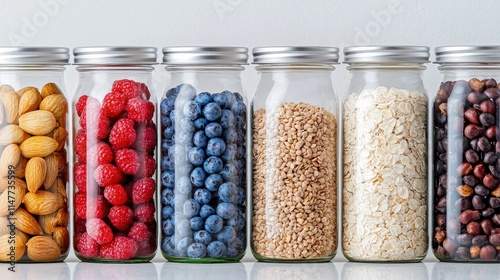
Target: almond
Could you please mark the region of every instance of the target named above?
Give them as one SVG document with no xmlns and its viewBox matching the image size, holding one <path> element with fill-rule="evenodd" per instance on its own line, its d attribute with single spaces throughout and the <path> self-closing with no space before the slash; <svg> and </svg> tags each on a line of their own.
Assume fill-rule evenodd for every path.
<svg viewBox="0 0 500 280">
<path fill-rule="evenodd" d="M 15 170 L 15 176 L 18 178 L 24 178 L 25 176 L 25 170 L 28 160 L 25 158 L 21 156 L 21 157 Z"/>
<path fill-rule="evenodd" d="M 68 138 L 68 133 L 64 126 L 60 126 L 60 127 L 55 128 L 51 134 L 52 138 L 58 142 L 58 146 L 56 150 L 57 151 L 59 151 L 63 149 L 66 144 L 67 136 Z"/>
<path fill-rule="evenodd" d="M 33 87 L 25 87 L 17 92 L 18 96 L 20 96 L 19 105 L 19 116 L 31 111 L 37 110 L 42 100 L 42 96 L 40 94 L 37 88 Z"/>
<path fill-rule="evenodd" d="M 0 195 L 0 216 L 5 216 L 19 208 L 25 196 L 26 192 L 26 187 L 22 184 L 18 185 L 14 184 L 9 186 L 9 188 Z"/>
<path fill-rule="evenodd" d="M 55 220 L 58 226 L 62 226 L 67 227 L 69 223 L 69 214 L 67 204 L 64 203 L 62 207 L 57 211 L 55 216 Z"/>
<path fill-rule="evenodd" d="M 66 156 L 66 150 L 64 149 L 61 150 L 53 153 L 53 154 L 57 160 L 58 164 L 58 172 L 62 172 L 66 169 L 67 165 Z"/>
<path fill-rule="evenodd" d="M 51 188 L 54 183 L 58 175 L 58 162 L 54 155 L 52 154 L 44 158 L 46 165 L 46 175 L 43 184 L 44 185 L 46 189 Z"/>
<path fill-rule="evenodd" d="M 46 163 L 44 159 L 39 157 L 32 157 L 27 163 L 25 172 L 25 176 L 27 187 L 30 192 L 36 192 L 42 185 L 45 179 L 47 171 L 47 167 Z"/>
<path fill-rule="evenodd" d="M 24 203 L 26 210 L 32 214 L 39 215 L 46 215 L 54 212 L 62 207 L 62 201 L 54 194 L 50 192 L 40 190 L 34 193 L 32 192 L 25 193 L 27 194 L 24 197 Z"/>
<path fill-rule="evenodd" d="M 65 117 L 66 114 L 68 109 L 67 108 L 68 106 L 66 98 L 61 94 L 53 94 L 44 98 L 40 104 L 39 109 L 44 110 L 46 110 L 52 112 L 56 118 L 57 119 L 61 119 L 59 118 Z"/>
<path fill-rule="evenodd" d="M 14 212 L 13 218 L 15 218 L 16 223 L 16 227 L 23 232 L 29 235 L 42 235 L 43 231 L 38 223 L 34 217 L 24 209 L 21 207 Z"/>
<path fill-rule="evenodd" d="M 44 85 L 41 92 L 42 97 L 45 98 L 50 95 L 54 95 L 57 94 L 62 95 L 62 92 L 58 86 L 54 83 L 48 83 Z"/>
<path fill-rule="evenodd" d="M 0 215 L 0 236 L 7 234 L 11 233 L 10 232 L 9 224 L 10 224 L 7 218 L 8 217 L 1 217 Z M 15 228 L 15 224 L 13 227 Z"/>
<path fill-rule="evenodd" d="M 67 203 L 67 193 L 65 184 L 62 179 L 58 178 L 57 178 L 53 185 L 47 190 L 51 192 L 54 194 L 59 196 L 60 198 L 58 199 L 64 203 Z"/>
<path fill-rule="evenodd" d="M 24 157 L 28 158 L 37 157 L 43 157 L 47 156 L 52 153 L 57 149 L 58 145 L 57 141 L 47 136 L 34 136 L 27 139 L 20 145 L 21 153 Z"/>
<path fill-rule="evenodd" d="M 49 235 L 53 235 L 52 234 L 54 230 L 57 226 L 57 222 L 55 218 L 58 212 L 52 212 L 54 213 L 39 216 L 39 220 L 38 220 L 41 227 L 45 234 Z"/>
<path fill-rule="evenodd" d="M 7 123 L 16 124 L 18 123 L 19 113 L 19 96 L 14 92 L 10 92 L 8 93 L 4 93 L 0 94 L 0 102 L 1 100 L 4 106 L 4 112 Z"/>
<path fill-rule="evenodd" d="M 19 125 L 23 130 L 32 135 L 37 135 L 41 136 L 50 133 L 56 126 L 56 120 L 54 114 L 48 111 L 44 110 L 36 110 L 34 111 L 28 112 L 24 114 L 19 117 Z"/>
<path fill-rule="evenodd" d="M 27 243 L 30 238 L 27 234 L 17 229 L 16 228 L 15 235 L 20 237 L 24 243 L 25 244 Z"/>
<path fill-rule="evenodd" d="M 8 189 L 9 183 L 10 180 L 6 177 L 2 178 L 0 178 L 0 193 Z M 18 186 L 23 186 L 26 190 L 27 188 L 27 187 L 24 181 L 20 179 L 16 178 L 15 181 L 15 185 Z"/>
<path fill-rule="evenodd" d="M 69 232 L 67 228 L 65 227 L 59 227 L 55 228 L 53 233 L 52 236 L 54 240 L 58 245 L 61 251 L 62 252 L 66 252 L 69 247 L 70 239 Z"/>
<path fill-rule="evenodd" d="M 7 84 L 3 84 L 1 85 L 0 86 L 0 94 L 4 93 L 8 93 L 13 92 L 16 90 L 13 87 Z"/>
<path fill-rule="evenodd" d="M 30 239 L 26 244 L 27 250 L 26 248 L 28 258 L 32 260 L 32 261 L 45 262 L 57 260 L 61 255 L 61 251 L 57 243 L 51 238 L 47 236 L 35 236 Z"/>
<path fill-rule="evenodd" d="M 16 144 L 20 144 L 28 138 L 29 138 L 29 136 L 20 126 L 13 124 L 9 124 L 4 126 L 0 129 L 0 146 L 3 146 L 8 145 L 13 143 Z"/>
<path fill-rule="evenodd" d="M 15 261 L 17 261 L 22 258 L 25 252 L 25 243 L 22 238 L 21 236 L 15 235 L 13 239 L 12 239 L 10 234 L 6 234 L 1 236 L 0 237 L 0 261 L 5 262 L 9 262 L 11 261 L 10 256 L 11 258 L 11 247 L 15 248 L 14 249 L 14 257 Z"/>
<path fill-rule="evenodd" d="M 0 125 L 2 125 L 4 121 L 4 117 L 5 115 L 3 105 L 1 101 L 0 102 Z"/>
<path fill-rule="evenodd" d="M 17 166 L 21 156 L 20 155 L 20 149 L 18 145 L 14 144 L 9 144 L 11 145 L 6 146 L 2 153 L 0 157 L 0 177 L 4 177 L 8 176 L 9 170 L 13 170 L 11 166 Z"/>
</svg>

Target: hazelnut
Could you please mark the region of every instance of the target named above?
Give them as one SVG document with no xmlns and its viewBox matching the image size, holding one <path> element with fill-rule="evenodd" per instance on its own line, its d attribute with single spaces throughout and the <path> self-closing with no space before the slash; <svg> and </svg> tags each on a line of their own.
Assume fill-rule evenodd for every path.
<svg viewBox="0 0 500 280">
<path fill-rule="evenodd" d="M 480 251 L 481 247 L 477 246 L 471 246 L 470 249 L 470 255 L 472 259 L 475 259 L 479 257 L 480 253 Z"/>
<path fill-rule="evenodd" d="M 473 190 L 470 186 L 465 184 L 466 185 L 461 185 L 458 187 L 456 189 L 459 195 L 463 197 L 468 197 L 473 194 L 474 191 Z"/>
</svg>

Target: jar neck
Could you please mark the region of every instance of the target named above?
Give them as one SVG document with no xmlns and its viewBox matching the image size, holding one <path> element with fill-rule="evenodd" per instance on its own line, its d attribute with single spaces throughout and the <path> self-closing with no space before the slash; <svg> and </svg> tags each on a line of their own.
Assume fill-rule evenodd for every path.
<svg viewBox="0 0 500 280">
<path fill-rule="evenodd" d="M 8 84 L 16 90 L 18 90 L 24 87 L 29 86 L 37 87 L 41 89 L 48 82 L 57 84 L 62 91 L 66 93 L 66 89 L 64 81 L 64 76 L 65 66 L 61 65 L 28 65 L 24 66 L 18 65 L 0 65 L 0 78 L 1 84 Z"/>
<path fill-rule="evenodd" d="M 498 80 L 500 79 L 500 64 L 443 64 L 438 67 L 438 69 L 441 73 L 443 75 L 443 79 L 447 81 L 462 80 L 468 80 L 471 78 L 485 79 L 494 78 Z"/>
</svg>

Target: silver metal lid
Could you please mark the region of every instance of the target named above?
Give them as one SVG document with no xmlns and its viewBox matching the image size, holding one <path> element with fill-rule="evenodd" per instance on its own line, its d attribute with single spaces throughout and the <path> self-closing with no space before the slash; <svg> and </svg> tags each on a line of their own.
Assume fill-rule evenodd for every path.
<svg viewBox="0 0 500 280">
<path fill-rule="evenodd" d="M 172 65 L 240 65 L 247 64 L 248 60 L 248 49 L 244 47 L 208 47 L 186 46 L 177 46 L 175 47 L 165 47 L 162 49 L 163 55 L 163 64 Z"/>
<path fill-rule="evenodd" d="M 355 63 L 425 63 L 429 62 L 430 50 L 428 46 L 352 46 L 344 48 L 344 62 L 348 64 Z"/>
<path fill-rule="evenodd" d="M 452 46 L 443 46 L 435 48 L 436 60 L 435 62 L 439 64 L 440 63 L 500 63 L 500 46 L 498 45 L 477 46 L 473 45 L 456 45 Z"/>
<path fill-rule="evenodd" d="M 70 55 L 69 48 L 59 47 L 0 47 L 0 64 L 3 65 L 64 65 L 69 63 Z"/>
<path fill-rule="evenodd" d="M 128 65 L 132 64 L 149 65 L 157 63 L 157 48 L 153 47 L 146 47 L 124 46 L 115 47 L 103 46 L 94 46 L 92 47 L 78 47 L 73 49 L 74 61 L 76 65 Z"/>
<path fill-rule="evenodd" d="M 339 57 L 339 49 L 335 47 L 305 46 L 272 46 L 268 47 L 261 47 L 253 48 L 252 52 L 253 56 L 253 63 L 258 64 L 288 64 L 292 63 L 337 64 Z"/>
</svg>

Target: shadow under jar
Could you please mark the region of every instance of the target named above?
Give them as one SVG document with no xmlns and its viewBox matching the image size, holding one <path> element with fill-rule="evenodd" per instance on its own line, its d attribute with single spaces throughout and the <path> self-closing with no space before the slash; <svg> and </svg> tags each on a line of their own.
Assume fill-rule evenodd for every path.
<svg viewBox="0 0 500 280">
<path fill-rule="evenodd" d="M 445 46 L 436 48 L 436 61 L 444 79 L 437 93 L 433 106 L 434 125 L 433 192 L 433 223 L 432 246 L 435 256 L 442 261 L 500 262 L 500 121 L 500 83 L 500 46 Z"/>
</svg>

